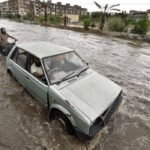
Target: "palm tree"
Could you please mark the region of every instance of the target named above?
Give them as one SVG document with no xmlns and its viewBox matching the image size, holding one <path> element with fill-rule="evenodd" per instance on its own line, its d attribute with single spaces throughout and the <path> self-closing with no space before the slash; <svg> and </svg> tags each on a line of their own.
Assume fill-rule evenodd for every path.
<svg viewBox="0 0 150 150">
<path fill-rule="evenodd" d="M 121 5 L 119 4 L 117 4 L 109 6 L 110 5 L 106 4 L 105 5 L 103 8 L 101 5 L 94 1 L 95 5 L 102 11 L 102 15 L 100 24 L 99 29 L 102 30 L 103 30 L 106 18 L 106 16 L 107 12 L 112 11 L 120 11 L 120 9 L 118 9 L 114 8 Z"/>
</svg>

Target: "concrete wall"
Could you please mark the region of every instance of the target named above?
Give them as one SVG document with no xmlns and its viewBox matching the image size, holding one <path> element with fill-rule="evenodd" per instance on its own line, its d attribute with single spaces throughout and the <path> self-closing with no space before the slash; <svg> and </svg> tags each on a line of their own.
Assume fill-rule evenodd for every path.
<svg viewBox="0 0 150 150">
<path fill-rule="evenodd" d="M 79 22 L 79 15 L 69 14 L 65 15 L 70 19 L 70 23 Z"/>
</svg>

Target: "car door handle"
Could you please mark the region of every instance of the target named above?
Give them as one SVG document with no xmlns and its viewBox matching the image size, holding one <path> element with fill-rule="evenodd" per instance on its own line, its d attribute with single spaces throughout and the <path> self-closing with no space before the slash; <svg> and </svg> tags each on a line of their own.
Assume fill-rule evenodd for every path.
<svg viewBox="0 0 150 150">
<path fill-rule="evenodd" d="M 25 79 L 30 80 L 28 76 L 25 77 L 27 78 Z"/>
</svg>

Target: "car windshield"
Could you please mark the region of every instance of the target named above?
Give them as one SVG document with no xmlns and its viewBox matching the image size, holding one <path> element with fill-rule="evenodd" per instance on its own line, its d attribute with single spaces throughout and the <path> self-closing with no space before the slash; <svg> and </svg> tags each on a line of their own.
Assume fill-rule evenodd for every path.
<svg viewBox="0 0 150 150">
<path fill-rule="evenodd" d="M 74 52 L 70 52 L 68 53 L 62 54 L 46 58 L 45 57 L 43 61 L 49 80 L 51 84 L 57 83 L 65 80 L 77 74 L 78 73 L 82 72 L 83 69 L 83 71 L 88 67 L 87 64 Z"/>
</svg>

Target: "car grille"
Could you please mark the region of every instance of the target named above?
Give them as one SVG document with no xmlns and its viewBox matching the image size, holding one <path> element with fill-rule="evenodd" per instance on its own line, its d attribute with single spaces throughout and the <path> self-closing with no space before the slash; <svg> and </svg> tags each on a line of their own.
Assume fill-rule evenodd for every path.
<svg viewBox="0 0 150 150">
<path fill-rule="evenodd" d="M 122 100 L 122 92 L 121 92 L 112 105 L 106 110 L 105 111 L 101 116 L 97 118 L 93 124 L 90 129 L 90 135 L 93 136 L 102 128 L 107 124 L 110 118 L 115 111 L 118 107 L 120 104 Z"/>
<path fill-rule="evenodd" d="M 74 77 L 75 78 L 73 78 L 67 81 L 70 83 L 74 82 L 78 79 Z"/>
</svg>

